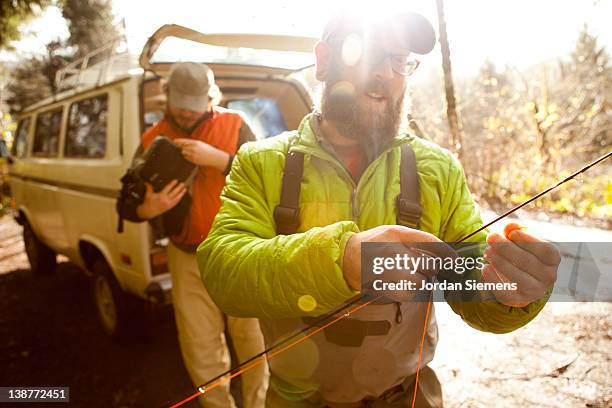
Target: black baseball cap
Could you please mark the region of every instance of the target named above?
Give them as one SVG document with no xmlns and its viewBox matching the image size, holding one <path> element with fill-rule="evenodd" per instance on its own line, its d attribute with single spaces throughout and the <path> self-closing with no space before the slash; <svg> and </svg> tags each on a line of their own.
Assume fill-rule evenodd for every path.
<svg viewBox="0 0 612 408">
<path fill-rule="evenodd" d="M 432 50 L 436 42 L 435 32 L 430 22 L 420 14 L 412 12 L 404 12 L 382 16 L 374 19 L 366 19 L 361 14 L 346 12 L 334 14 L 326 25 L 321 40 L 328 43 L 344 40 L 350 34 L 357 34 L 361 36 L 368 36 L 387 41 L 393 41 L 401 47 L 405 49 L 406 53 L 427 54 Z"/>
</svg>

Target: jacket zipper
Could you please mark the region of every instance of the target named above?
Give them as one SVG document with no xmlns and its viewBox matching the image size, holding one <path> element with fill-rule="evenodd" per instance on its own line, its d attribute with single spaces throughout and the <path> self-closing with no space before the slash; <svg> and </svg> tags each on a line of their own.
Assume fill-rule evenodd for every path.
<svg viewBox="0 0 612 408">
<path fill-rule="evenodd" d="M 375 165 L 380 159 L 392 150 L 403 143 L 400 144 L 394 143 L 377 157 L 366 169 L 362 175 L 358 184 L 356 184 L 349 172 L 338 160 L 329 154 L 322 154 L 313 148 L 299 145 L 295 145 L 294 149 L 319 158 L 333 164 L 335 166 L 340 169 L 344 177 L 348 181 L 352 188 L 351 201 L 351 206 L 353 219 L 356 223 L 360 215 L 360 210 L 358 200 L 358 195 L 362 180 L 367 179 Z"/>
<path fill-rule="evenodd" d="M 358 188 L 354 188 L 352 191 L 352 199 L 351 197 L 352 205 L 352 212 L 354 220 L 358 220 L 360 212 L 358 200 Z"/>
</svg>

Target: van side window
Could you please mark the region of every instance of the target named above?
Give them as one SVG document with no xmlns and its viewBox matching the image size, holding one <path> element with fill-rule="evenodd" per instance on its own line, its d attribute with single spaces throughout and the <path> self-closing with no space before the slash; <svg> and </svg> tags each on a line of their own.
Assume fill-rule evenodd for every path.
<svg viewBox="0 0 612 408">
<path fill-rule="evenodd" d="M 14 157 L 21 158 L 25 157 L 27 153 L 28 140 L 27 139 L 30 128 L 31 122 L 31 117 L 26 117 L 19 122 L 13 143 L 12 148 L 12 154 Z"/>
<path fill-rule="evenodd" d="M 75 102 L 70 107 L 67 132 L 64 155 L 65 157 L 104 158 L 106 148 L 107 130 L 108 95 L 104 94 L 91 98 Z"/>
<path fill-rule="evenodd" d="M 50 157 L 58 155 L 59 138 L 60 134 L 63 108 L 58 109 L 38 114 L 36 121 L 36 126 L 32 152 L 34 156 Z"/>
</svg>

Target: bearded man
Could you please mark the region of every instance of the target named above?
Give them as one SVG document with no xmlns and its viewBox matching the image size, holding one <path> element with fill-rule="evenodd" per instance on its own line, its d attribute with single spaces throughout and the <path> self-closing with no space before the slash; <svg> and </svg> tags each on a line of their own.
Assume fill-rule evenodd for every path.
<svg viewBox="0 0 612 408">
<path fill-rule="evenodd" d="M 433 28 L 425 18 L 415 13 L 396 14 L 370 23 L 346 13 L 332 17 L 316 47 L 316 78 L 325 84 L 319 111 L 306 115 L 297 130 L 243 146 L 238 153 L 222 195 L 222 205 L 207 239 L 198 247 L 198 261 L 203 281 L 215 303 L 228 315 L 259 318 L 268 348 L 361 294 L 361 248 L 364 243 L 456 242 L 483 225 L 478 209 L 468 189 L 463 170 L 453 155 L 441 147 L 399 130 L 407 77 L 418 66 L 413 54 L 427 54 L 436 43 Z M 415 394 L 416 407 L 442 407 L 441 387 L 433 370 L 426 365 L 433 359 L 438 335 L 434 313 L 427 313 L 426 302 L 382 300 L 342 318 L 268 360 L 271 374 L 266 407 L 409 407 Z M 553 246 L 544 242 L 532 254 L 516 241 L 540 241 L 523 231 L 514 231 L 509 239 L 491 233 L 488 242 L 508 241 L 502 249 L 488 252 L 489 265 L 464 276 L 482 282 L 520 282 L 520 291 L 498 293 L 493 301 L 449 301 L 454 311 L 472 326 L 485 332 L 506 333 L 527 324 L 543 307 L 556 277 L 558 254 Z M 411 185 L 419 190 L 418 201 L 405 206 L 403 177 L 415 179 Z M 413 171 L 402 170 L 407 146 L 413 157 Z M 487 231 L 473 235 L 469 242 L 487 243 Z M 516 267 L 508 260 L 516 255 L 531 260 Z M 422 351 L 419 347 L 425 321 L 427 329 Z M 419 272 L 413 279 L 428 279 Z M 421 362 L 417 388 L 415 376 Z"/>
</svg>

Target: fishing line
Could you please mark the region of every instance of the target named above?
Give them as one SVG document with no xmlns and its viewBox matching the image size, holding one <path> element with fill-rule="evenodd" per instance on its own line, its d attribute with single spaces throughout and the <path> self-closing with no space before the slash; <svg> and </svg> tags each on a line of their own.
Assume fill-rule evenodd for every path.
<svg viewBox="0 0 612 408">
<path fill-rule="evenodd" d="M 177 408 L 197 397 L 213 389 L 235 377 L 261 364 L 261 360 L 250 366 L 244 367 L 255 360 L 273 351 L 267 360 L 285 351 L 344 318 L 381 298 L 381 295 L 339 316 L 320 327 L 318 326 L 335 315 L 343 312 L 350 307 L 362 300 L 362 296 L 358 296 L 349 302 L 280 342 L 270 347 L 246 361 L 215 377 L 204 384 L 197 387 L 198 391 L 190 396 L 174 404 L 169 408 Z M 507 211 L 493 220 L 455 242 L 460 243 L 470 238 L 527 205 L 569 181 L 573 178 L 612 156 L 612 152 L 608 152 L 578 170 L 557 183 Z M 422 359 L 423 347 L 432 299 L 430 294 L 427 307 L 424 326 L 418 358 L 418 363 L 415 375 L 415 386 L 412 404 L 413 408 L 416 401 L 420 363 Z M 307 335 L 279 350 L 274 350 L 303 334 Z M 228 375 L 230 378 L 222 378 Z M 312 328 L 316 329 L 309 333 Z"/>
</svg>

